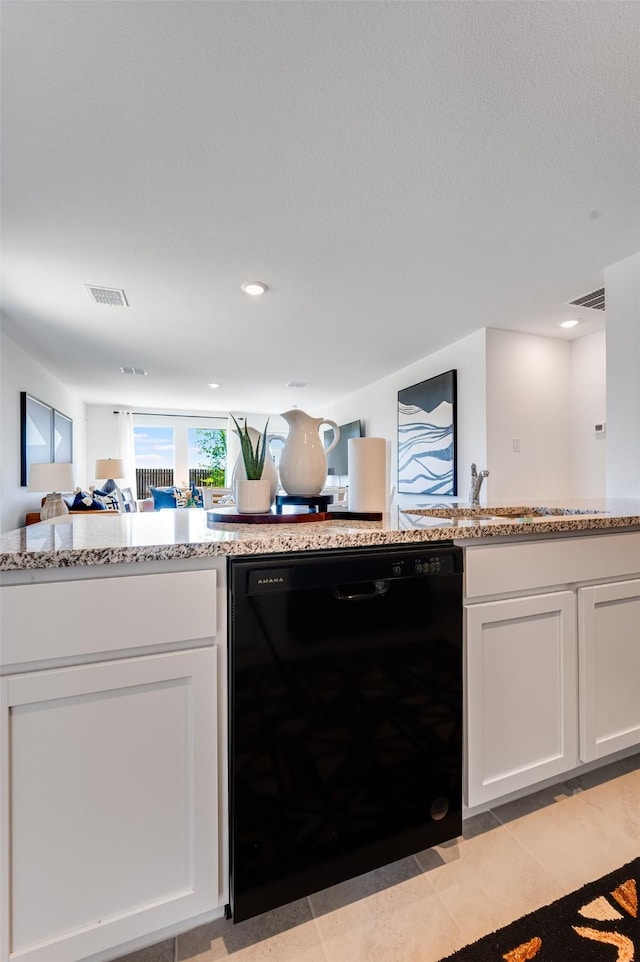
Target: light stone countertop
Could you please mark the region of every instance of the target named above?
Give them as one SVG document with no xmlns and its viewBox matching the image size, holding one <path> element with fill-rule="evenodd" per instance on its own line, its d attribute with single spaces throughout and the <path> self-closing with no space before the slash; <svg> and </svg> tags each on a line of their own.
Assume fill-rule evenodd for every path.
<svg viewBox="0 0 640 962">
<path fill-rule="evenodd" d="M 351 521 L 336 512 L 335 520 L 309 523 L 271 524 L 207 522 L 207 512 L 201 509 L 183 509 L 124 514 L 114 518 L 77 514 L 21 528 L 0 536 L 0 571 L 96 565 L 232 555 L 252 555 L 268 553 L 486 538 L 576 533 L 604 533 L 615 530 L 640 528 L 640 499 L 630 500 L 548 502 L 544 505 L 484 505 L 475 509 L 461 503 L 422 502 L 414 508 L 394 509 L 380 521 Z M 509 518 L 498 517 L 493 513 L 502 511 L 517 515 Z"/>
</svg>

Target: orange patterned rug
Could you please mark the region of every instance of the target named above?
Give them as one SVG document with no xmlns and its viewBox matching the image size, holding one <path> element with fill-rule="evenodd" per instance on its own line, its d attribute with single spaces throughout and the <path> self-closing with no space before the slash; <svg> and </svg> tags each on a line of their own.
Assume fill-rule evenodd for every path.
<svg viewBox="0 0 640 962">
<path fill-rule="evenodd" d="M 449 956 L 440 962 L 565 962 L 640 962 L 640 928 L 639 905 L 640 881 L 640 857 L 616 871 L 552 903 L 525 916 Z"/>
</svg>

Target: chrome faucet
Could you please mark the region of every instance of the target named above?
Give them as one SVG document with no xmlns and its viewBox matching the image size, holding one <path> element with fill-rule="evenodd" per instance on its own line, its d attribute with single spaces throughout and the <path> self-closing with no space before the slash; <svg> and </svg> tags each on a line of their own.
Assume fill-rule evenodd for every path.
<svg viewBox="0 0 640 962">
<path fill-rule="evenodd" d="M 475 463 L 471 463 L 471 471 L 469 491 L 469 504 L 472 506 L 479 506 L 480 502 L 480 492 L 483 480 L 489 475 L 489 471 L 485 469 L 478 473 Z"/>
</svg>

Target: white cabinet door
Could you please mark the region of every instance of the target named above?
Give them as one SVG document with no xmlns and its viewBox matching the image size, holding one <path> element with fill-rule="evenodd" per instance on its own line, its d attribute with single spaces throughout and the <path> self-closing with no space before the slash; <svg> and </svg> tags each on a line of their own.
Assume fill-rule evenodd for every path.
<svg viewBox="0 0 640 962">
<path fill-rule="evenodd" d="M 640 579 L 624 582 L 582 588 L 578 589 L 580 680 L 580 756 L 584 762 L 600 758 L 619 750 L 640 744 Z"/>
<path fill-rule="evenodd" d="M 218 821 L 216 720 L 216 649 L 212 647 L 6 677 L 1 679 L 0 912 L 0 962 L 16 957 L 27 962 L 72 962 L 213 909 L 218 905 Z"/>
<path fill-rule="evenodd" d="M 577 665 L 575 595 L 568 591 L 469 606 L 466 610 L 466 706 L 467 806 L 472 807 L 570 770 L 578 763 L 577 707 Z"/>
</svg>

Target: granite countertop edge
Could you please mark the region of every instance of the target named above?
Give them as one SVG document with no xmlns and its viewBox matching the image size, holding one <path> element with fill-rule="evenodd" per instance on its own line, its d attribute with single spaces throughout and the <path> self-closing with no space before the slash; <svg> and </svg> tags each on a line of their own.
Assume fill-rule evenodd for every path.
<svg viewBox="0 0 640 962">
<path fill-rule="evenodd" d="M 192 519 L 200 525 L 195 534 L 185 527 L 185 534 L 177 529 L 149 543 L 144 521 L 130 521 L 137 516 L 123 516 L 116 532 L 117 521 L 85 518 L 55 526 L 36 525 L 3 535 L 0 541 L 0 571 L 109 565 L 148 561 L 164 561 L 358 547 L 522 537 L 577 532 L 600 532 L 640 529 L 640 505 L 639 501 L 633 513 L 611 512 L 601 515 L 570 509 L 572 513 L 562 513 L 562 508 L 549 509 L 549 515 L 534 518 L 526 517 L 527 508 L 522 506 L 522 518 L 486 518 L 487 506 L 475 511 L 467 506 L 404 509 L 400 512 L 404 525 L 401 529 L 386 516 L 384 522 L 356 522 L 343 519 L 305 524 L 257 525 L 219 523 L 207 527 L 202 518 Z M 142 543 L 134 544 L 137 535 Z M 176 525 L 184 519 L 176 517 Z"/>
</svg>

